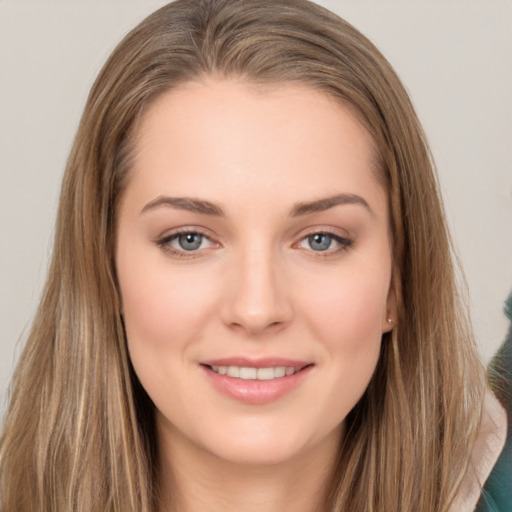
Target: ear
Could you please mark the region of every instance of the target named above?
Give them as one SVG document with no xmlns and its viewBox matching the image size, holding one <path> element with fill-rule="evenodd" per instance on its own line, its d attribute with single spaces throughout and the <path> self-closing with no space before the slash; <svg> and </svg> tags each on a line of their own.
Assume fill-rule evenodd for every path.
<svg viewBox="0 0 512 512">
<path fill-rule="evenodd" d="M 389 332 L 393 329 L 397 322 L 398 312 L 395 285 L 394 285 L 396 276 L 393 274 L 388 292 L 385 315 L 384 315 L 382 323 L 382 333 Z"/>
</svg>

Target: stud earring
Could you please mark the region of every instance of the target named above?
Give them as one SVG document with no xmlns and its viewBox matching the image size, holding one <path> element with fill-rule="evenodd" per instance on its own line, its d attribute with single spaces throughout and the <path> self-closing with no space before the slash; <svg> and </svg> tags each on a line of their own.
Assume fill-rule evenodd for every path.
<svg viewBox="0 0 512 512">
<path fill-rule="evenodd" d="M 394 323 L 393 319 L 389 318 L 388 317 L 387 321 L 390 326 L 392 326 Z"/>
</svg>

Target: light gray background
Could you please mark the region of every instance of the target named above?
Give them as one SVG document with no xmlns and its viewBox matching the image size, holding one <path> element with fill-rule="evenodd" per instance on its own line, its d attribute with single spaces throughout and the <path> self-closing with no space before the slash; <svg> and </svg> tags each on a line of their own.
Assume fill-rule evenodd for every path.
<svg viewBox="0 0 512 512">
<path fill-rule="evenodd" d="M 319 2 L 347 19 L 369 37 L 383 51 L 406 84 L 428 135 L 437 162 L 449 220 L 469 285 L 472 314 L 478 342 L 484 359 L 488 361 L 503 339 L 508 326 L 503 311 L 503 302 L 512 287 L 512 3 L 508 0 L 404 0 L 398 1 L 376 0 L 325 0 Z M 2 330 L 0 341 L 0 417 L 5 403 L 8 382 L 37 304 L 47 267 L 60 182 L 66 159 L 88 90 L 101 65 L 120 38 L 143 17 L 165 2 L 153 0 L 91 1 L 0 0 L 0 229 L 1 235 L 0 268 L 0 323 Z"/>
</svg>

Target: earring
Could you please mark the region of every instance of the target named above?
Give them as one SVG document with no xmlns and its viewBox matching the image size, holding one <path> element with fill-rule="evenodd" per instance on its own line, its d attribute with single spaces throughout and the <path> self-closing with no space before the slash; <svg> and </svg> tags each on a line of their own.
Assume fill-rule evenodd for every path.
<svg viewBox="0 0 512 512">
<path fill-rule="evenodd" d="M 392 326 L 394 323 L 393 319 L 389 318 L 388 317 L 387 321 L 390 326 Z"/>
</svg>

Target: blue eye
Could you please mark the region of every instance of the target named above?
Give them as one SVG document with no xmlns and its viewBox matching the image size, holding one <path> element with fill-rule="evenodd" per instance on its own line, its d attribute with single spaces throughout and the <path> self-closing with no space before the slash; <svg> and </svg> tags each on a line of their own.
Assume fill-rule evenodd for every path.
<svg viewBox="0 0 512 512">
<path fill-rule="evenodd" d="M 317 253 L 326 253 L 323 255 L 331 255 L 346 249 L 352 245 L 354 241 L 328 232 L 316 232 L 306 236 L 299 242 L 298 246 L 302 249 L 307 249 Z"/>
<path fill-rule="evenodd" d="M 307 237 L 309 247 L 315 251 L 325 251 L 331 248 L 331 245 L 334 239 L 329 235 L 325 233 L 317 233 Z"/>
<path fill-rule="evenodd" d="M 180 248 L 186 251 L 194 251 L 200 248 L 202 244 L 203 240 L 203 235 L 196 233 L 185 233 L 187 234 L 182 234 L 176 237 L 178 243 Z"/>
<path fill-rule="evenodd" d="M 157 241 L 157 245 L 163 249 L 177 256 L 185 256 L 189 254 L 199 253 L 201 250 L 209 248 L 215 245 L 207 236 L 195 231 L 182 231 L 166 236 L 160 240 Z"/>
</svg>

